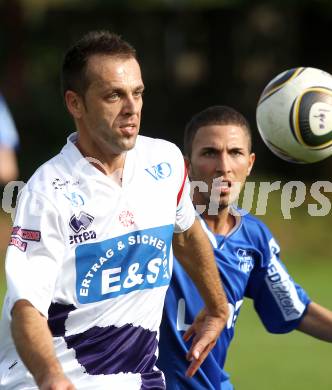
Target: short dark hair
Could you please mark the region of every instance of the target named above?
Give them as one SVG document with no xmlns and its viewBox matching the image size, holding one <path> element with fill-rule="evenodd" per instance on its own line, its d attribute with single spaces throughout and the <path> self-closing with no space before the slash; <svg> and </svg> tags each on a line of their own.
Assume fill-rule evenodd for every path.
<svg viewBox="0 0 332 390">
<path fill-rule="evenodd" d="M 94 55 L 106 55 L 124 58 L 136 58 L 136 50 L 120 36 L 105 30 L 99 31 L 90 31 L 72 46 L 68 50 L 65 55 L 63 61 L 61 78 L 62 90 L 63 96 L 67 90 L 71 90 L 83 96 L 85 93 L 89 85 L 89 81 L 86 72 L 86 66 L 90 57 Z"/>
<path fill-rule="evenodd" d="M 248 137 L 248 142 L 249 152 L 251 152 L 252 142 L 251 130 L 249 123 L 243 115 L 234 109 L 228 106 L 220 105 L 211 106 L 196 114 L 195 114 L 187 124 L 185 128 L 184 137 L 184 154 L 189 158 L 191 157 L 192 149 L 192 144 L 195 136 L 198 130 L 202 127 L 212 125 L 235 125 L 240 127 L 244 130 Z"/>
</svg>

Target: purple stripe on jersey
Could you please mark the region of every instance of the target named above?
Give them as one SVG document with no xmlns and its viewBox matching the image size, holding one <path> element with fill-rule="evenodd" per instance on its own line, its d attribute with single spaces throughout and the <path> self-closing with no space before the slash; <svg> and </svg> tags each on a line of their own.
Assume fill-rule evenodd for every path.
<svg viewBox="0 0 332 390">
<path fill-rule="evenodd" d="M 66 305 L 58 303 L 52 303 L 49 308 L 48 315 L 48 324 L 53 336 L 58 337 L 64 337 L 68 347 L 75 350 L 77 360 L 85 369 L 89 375 L 114 374 L 122 372 L 141 373 L 142 381 L 142 390 L 155 389 L 165 389 L 161 371 L 153 371 L 156 360 L 155 352 L 157 347 L 157 341 L 156 337 L 157 333 L 143 328 L 127 324 L 119 328 L 114 326 L 102 327 L 93 327 L 82 333 L 65 337 L 65 323 L 70 312 L 77 309 L 74 305 Z"/>
<path fill-rule="evenodd" d="M 66 305 L 58 303 L 51 303 L 51 304 L 48 310 L 48 324 L 52 334 L 55 337 L 60 337 L 65 335 L 65 322 L 70 312 L 77 309 L 74 305 Z"/>
<path fill-rule="evenodd" d="M 160 371 L 155 371 L 148 373 L 144 373 L 141 375 L 142 383 L 141 390 L 165 390 L 166 388 L 162 375 Z"/>
<path fill-rule="evenodd" d="M 155 353 L 157 346 L 156 332 L 127 324 L 119 328 L 114 326 L 102 327 L 94 327 L 82 333 L 65 337 L 68 347 L 74 349 L 76 353 L 76 358 L 80 364 L 84 367 L 87 373 L 91 375 L 126 373 L 151 373 L 155 365 L 156 359 Z M 161 372 L 157 372 L 160 377 L 161 379 Z M 147 383 L 150 383 L 147 377 Z"/>
</svg>

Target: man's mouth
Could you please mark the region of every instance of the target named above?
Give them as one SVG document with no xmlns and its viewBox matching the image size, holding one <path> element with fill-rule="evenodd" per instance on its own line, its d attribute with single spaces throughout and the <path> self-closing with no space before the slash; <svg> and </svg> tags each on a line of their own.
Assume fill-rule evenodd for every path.
<svg viewBox="0 0 332 390">
<path fill-rule="evenodd" d="M 232 185 L 232 181 L 227 179 L 219 178 L 217 178 L 213 180 L 213 185 L 222 188 L 230 188 Z"/>
<path fill-rule="evenodd" d="M 123 123 L 125 124 L 121 124 L 120 127 L 121 132 L 125 135 L 131 135 L 135 134 L 137 129 L 137 125 L 133 123 Z"/>
</svg>

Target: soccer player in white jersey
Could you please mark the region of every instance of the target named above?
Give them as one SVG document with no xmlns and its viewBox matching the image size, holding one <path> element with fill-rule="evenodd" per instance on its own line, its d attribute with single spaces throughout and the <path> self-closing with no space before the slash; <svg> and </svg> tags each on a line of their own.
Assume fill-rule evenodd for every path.
<svg viewBox="0 0 332 390">
<path fill-rule="evenodd" d="M 97 389 L 165 389 L 162 372 L 156 367 L 158 335 L 165 294 L 172 274 L 172 239 L 174 252 L 200 290 L 206 305 L 186 335 L 195 337 L 186 358 L 191 362 L 186 374 L 191 377 L 214 345 L 228 317 L 228 307 L 209 241 L 195 215 L 189 194 L 184 163 L 181 153 L 176 146 L 166 141 L 139 136 L 143 91 L 144 87 L 134 49 L 117 35 L 102 31 L 88 33 L 65 54 L 62 72 L 64 97 L 67 108 L 74 120 L 77 132 L 69 136 L 67 143 L 59 154 L 38 169 L 21 192 L 6 260 L 6 274 L 8 289 L 4 302 L 0 334 L 0 388 L 14 390 L 39 388 L 44 390 Z"/>
<path fill-rule="evenodd" d="M 279 247 L 268 228 L 260 220 L 232 206 L 253 166 L 255 157 L 251 150 L 251 137 L 249 125 L 246 119 L 234 109 L 224 106 L 214 106 L 196 114 L 187 125 L 184 140 L 184 147 L 188 165 L 188 173 L 195 187 L 194 202 L 202 213 L 201 222 L 209 237 L 214 250 L 215 258 L 230 306 L 230 315 L 226 326 L 215 346 L 194 377 L 189 378 L 182 375 L 187 363 L 183 357 L 190 346 L 182 337 L 203 305 L 196 288 L 175 259 L 174 267 L 171 283 L 166 295 L 163 318 L 160 333 L 159 359 L 157 365 L 164 371 L 168 388 L 172 390 L 231 390 L 233 387 L 224 368 L 227 351 L 234 334 L 234 328 L 244 297 L 252 299 L 258 315 L 269 332 L 282 333 L 297 329 L 319 339 L 332 342 L 332 312 L 311 301 L 303 289 L 293 281 L 279 258 Z"/>
</svg>

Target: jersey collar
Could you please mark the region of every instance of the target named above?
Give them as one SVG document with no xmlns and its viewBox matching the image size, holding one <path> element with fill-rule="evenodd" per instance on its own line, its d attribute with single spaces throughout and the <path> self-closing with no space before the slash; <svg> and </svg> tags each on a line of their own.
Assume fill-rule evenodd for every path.
<svg viewBox="0 0 332 390">
<path fill-rule="evenodd" d="M 219 248 L 217 240 L 214 234 L 209 228 L 207 224 L 200 214 L 197 213 L 197 211 L 196 211 L 196 215 L 201 224 L 202 227 L 204 231 L 207 235 L 214 249 L 215 248 Z M 234 232 L 238 230 L 242 222 L 242 216 L 241 211 L 234 207 L 235 206 L 230 206 L 230 214 L 231 212 L 235 219 L 235 224 L 233 228 L 231 230 L 225 237 L 225 239 L 232 235 Z"/>
<path fill-rule="evenodd" d="M 66 158 L 71 166 L 72 172 L 80 176 L 84 175 L 94 180 L 104 182 L 113 187 L 121 188 L 121 187 L 90 163 L 88 159 L 83 156 L 79 150 L 76 145 L 78 135 L 76 131 L 68 136 L 66 145 L 63 148 L 61 152 Z M 126 185 L 130 181 L 134 174 L 135 162 L 134 156 L 136 152 L 136 148 L 135 147 L 127 152 L 122 176 L 122 187 Z"/>
</svg>

